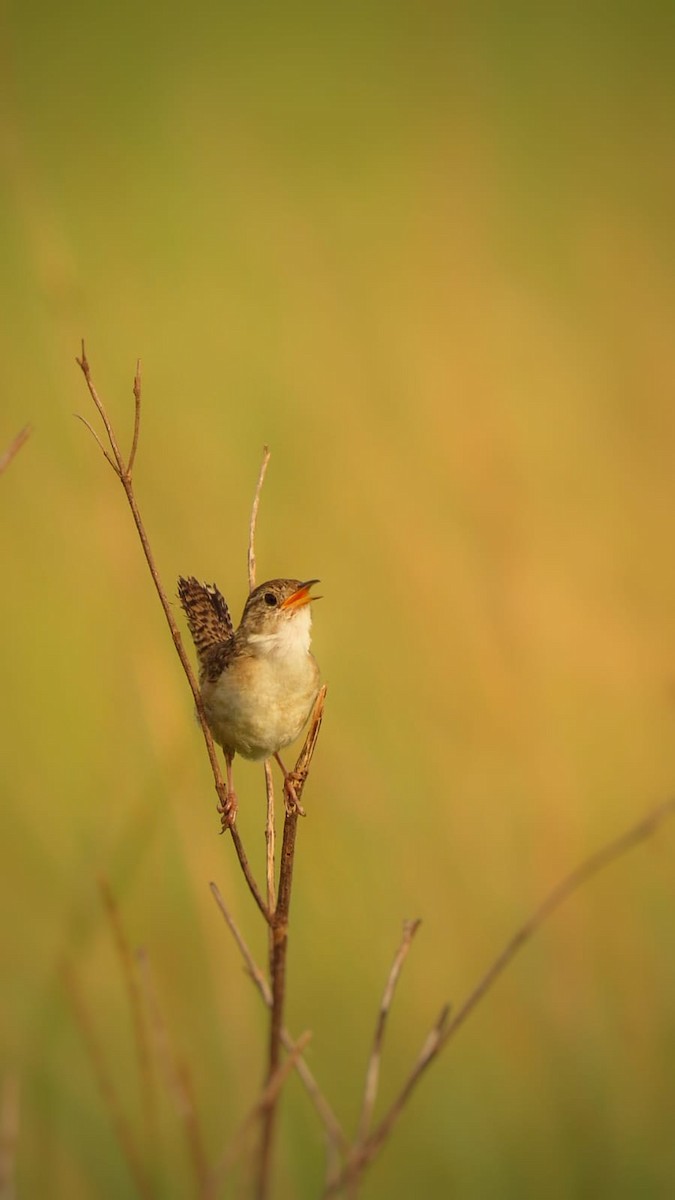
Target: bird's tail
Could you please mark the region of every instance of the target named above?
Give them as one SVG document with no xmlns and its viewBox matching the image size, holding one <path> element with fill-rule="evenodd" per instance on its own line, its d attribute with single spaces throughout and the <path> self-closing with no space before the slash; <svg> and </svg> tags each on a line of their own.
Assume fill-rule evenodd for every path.
<svg viewBox="0 0 675 1200">
<path fill-rule="evenodd" d="M 214 645 L 228 641 L 234 633 L 233 625 L 226 601 L 215 585 L 202 584 L 194 577 L 178 578 L 178 594 L 181 605 L 186 615 L 190 631 L 197 653 L 200 665 L 204 665 L 206 653 Z"/>
</svg>

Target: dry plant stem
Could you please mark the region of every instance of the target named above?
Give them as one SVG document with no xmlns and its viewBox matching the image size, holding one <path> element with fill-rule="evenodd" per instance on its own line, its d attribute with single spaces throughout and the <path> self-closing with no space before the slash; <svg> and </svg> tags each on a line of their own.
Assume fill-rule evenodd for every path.
<svg viewBox="0 0 675 1200">
<path fill-rule="evenodd" d="M 347 1151 L 347 1140 L 338 1120 L 328 1102 L 325 1098 L 304 1059 L 300 1057 L 296 1063 L 296 1070 L 324 1126 L 328 1142 L 339 1151 Z M 253 982 L 267 1007 L 272 1008 L 272 993 L 264 975 L 257 965 L 230 912 L 216 884 L 211 882 L 210 887 L 215 900 L 234 938 L 246 965 L 246 971 Z M 290 1034 L 283 1028 L 282 1033 L 282 1041 L 286 1050 L 290 1051 L 295 1043 Z"/>
<path fill-rule="evenodd" d="M 200 1194 L 208 1187 L 209 1170 L 189 1072 L 173 1047 L 167 1026 L 162 1014 L 147 952 L 142 948 L 135 953 L 153 1037 L 157 1061 L 163 1075 L 166 1088 L 173 1101 L 175 1109 L 182 1126 L 187 1150 Z"/>
<path fill-rule="evenodd" d="M 588 857 L 555 885 L 544 900 L 515 933 L 450 1019 L 448 1008 L 444 1009 L 429 1036 L 417 1061 L 399 1093 L 380 1122 L 364 1144 L 353 1152 L 341 1176 L 326 1189 L 325 1196 L 333 1195 L 359 1175 L 373 1160 L 382 1148 L 424 1072 L 458 1031 L 522 948 L 560 906 L 591 879 L 635 847 L 654 835 L 663 823 L 675 814 L 675 796 L 652 809 L 636 823 Z"/>
<path fill-rule="evenodd" d="M 268 1080 L 273 1077 L 279 1065 L 282 1043 L 283 1017 L 286 987 L 286 967 L 289 919 L 298 817 L 298 807 L 286 808 L 280 861 L 277 903 L 272 918 L 271 984 L 272 998 L 269 1045 Z M 311 719 L 308 733 L 294 769 L 294 788 L 298 801 L 300 801 L 321 727 L 326 691 L 325 684 L 319 692 Z M 277 1109 L 277 1105 L 274 1101 L 263 1112 L 257 1193 L 258 1200 L 265 1200 L 269 1192 L 273 1140 Z"/>
<path fill-rule="evenodd" d="M 140 430 L 141 394 L 140 364 L 138 365 L 134 382 L 135 416 L 134 436 L 128 466 L 124 460 L 111 423 L 93 382 L 83 342 L 81 359 L 76 360 L 81 369 L 92 400 L 104 424 L 112 452 L 112 459 L 93 429 L 84 418 L 80 418 L 91 432 L 122 485 L 130 508 L 145 557 L 180 661 L 192 692 L 213 775 L 221 813 L 228 810 L 227 790 L 217 757 L 214 743 L 207 723 L 199 687 L 188 657 L 165 590 L 162 584 L 136 500 L 133 486 L 131 470 L 136 453 Z M 247 884 L 256 903 L 269 923 L 270 915 L 254 878 L 239 835 L 233 823 L 228 828 Z"/>
<path fill-rule="evenodd" d="M 9 1071 L 3 1078 L 0 1093 L 0 1197 L 4 1200 L 16 1200 L 15 1171 L 20 1121 L 20 1092 L 18 1075 Z"/>
<path fill-rule="evenodd" d="M 156 1141 L 157 1125 L 156 1100 L 147 1026 L 142 1001 L 141 991 L 131 949 L 124 930 L 119 909 L 107 878 L 100 876 L 99 887 L 104 907 L 110 924 L 125 985 L 133 1029 L 139 1075 L 140 1091 L 148 1144 L 153 1147 Z"/>
<path fill-rule="evenodd" d="M 19 451 L 30 435 L 32 430 L 31 425 L 26 425 L 15 437 L 4 452 L 0 457 L 0 475 L 5 471 Z"/>
<path fill-rule="evenodd" d="M 266 873 L 267 895 L 267 906 L 270 912 L 274 911 L 276 901 L 275 896 L 275 819 L 273 775 L 270 760 L 265 760 L 264 767 L 267 803 L 265 832 L 266 852 Z M 272 934 L 270 926 L 270 947 Z"/>
<path fill-rule="evenodd" d="M 136 1143 L 132 1127 L 124 1113 L 115 1087 L 110 1076 L 103 1051 L 73 971 L 69 964 L 64 964 L 62 974 L 79 1028 L 89 1056 L 99 1090 L 108 1113 L 117 1139 L 138 1192 L 144 1200 L 155 1200 L 155 1190 Z"/>
<path fill-rule="evenodd" d="M 266 899 L 269 912 L 273 912 L 275 905 L 275 825 L 273 780 L 270 763 L 265 761 L 264 768 L 267 804 L 265 834 L 266 848 Z M 258 514 L 261 494 L 271 454 L 268 447 L 264 445 L 262 460 L 256 485 L 249 524 L 248 559 L 248 574 L 249 592 L 253 591 L 256 585 L 256 563 L 255 544 Z M 270 955 L 272 942 L 272 933 L 270 927 Z"/>
<path fill-rule="evenodd" d="M 300 1059 L 311 1039 L 311 1033 L 307 1030 L 300 1037 L 295 1045 L 291 1046 L 288 1057 L 280 1066 L 266 1085 L 260 1097 L 238 1127 L 227 1148 L 214 1169 L 212 1179 L 204 1194 L 206 1200 L 210 1200 L 215 1194 L 215 1188 L 218 1181 L 233 1164 L 243 1151 L 246 1135 L 255 1122 L 266 1109 L 276 1102 L 284 1083 Z"/>
<path fill-rule="evenodd" d="M 421 922 L 420 919 L 405 920 L 401 941 L 393 960 L 383 995 L 377 1020 L 371 1053 L 367 1068 L 361 1112 L 357 1131 L 356 1144 L 362 1143 L 367 1136 L 377 1095 L 382 1050 L 388 1017 L 397 983 L 404 963 Z"/>
<path fill-rule="evenodd" d="M 263 452 L 263 457 L 255 490 L 251 513 L 249 529 L 248 560 L 248 569 L 249 591 L 253 591 L 256 584 L 255 534 L 261 493 L 271 453 L 268 447 L 264 445 Z"/>
</svg>

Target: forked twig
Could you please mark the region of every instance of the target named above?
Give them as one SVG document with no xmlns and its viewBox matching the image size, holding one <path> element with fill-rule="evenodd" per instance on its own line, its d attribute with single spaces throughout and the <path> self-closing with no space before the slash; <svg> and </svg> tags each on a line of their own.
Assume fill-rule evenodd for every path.
<svg viewBox="0 0 675 1200">
<path fill-rule="evenodd" d="M 654 835 L 663 823 L 675 814 L 675 796 L 647 812 L 643 818 L 589 856 L 555 885 L 543 901 L 513 935 L 451 1018 L 446 1006 L 426 1040 L 421 1053 L 398 1094 L 379 1123 L 364 1143 L 353 1150 L 342 1173 L 328 1185 L 324 1193 L 325 1197 L 334 1195 L 356 1179 L 379 1153 L 425 1071 L 465 1022 L 521 949 L 562 904 L 591 879 L 642 842 Z"/>
<path fill-rule="evenodd" d="M 135 1042 L 143 1113 L 145 1118 L 146 1134 L 150 1145 L 155 1144 L 157 1127 L 154 1079 L 151 1063 L 147 1025 L 143 1008 L 141 993 L 132 953 L 124 928 L 119 909 L 108 880 L 102 875 L 99 879 L 99 888 L 104 906 L 110 925 L 126 989 Z"/>
<path fill-rule="evenodd" d="M 130 1173 L 143 1200 L 155 1200 L 155 1189 L 137 1146 L 133 1129 L 124 1112 L 115 1086 L 110 1075 L 103 1051 L 73 970 L 69 963 L 63 963 L 62 975 L 79 1029 L 89 1056 L 97 1084 Z"/>
<path fill-rule="evenodd" d="M 190 1077 L 185 1063 L 181 1061 L 172 1044 L 168 1029 L 162 1013 L 147 951 L 140 947 L 135 954 L 150 1021 L 158 1063 L 163 1073 L 166 1087 L 173 1101 L 176 1112 L 182 1126 L 188 1154 L 192 1164 L 196 1183 L 201 1192 L 208 1186 L 209 1170 Z"/>
<path fill-rule="evenodd" d="M 4 472 L 27 440 L 33 430 L 29 423 L 18 433 L 0 457 L 0 475 Z"/>
<path fill-rule="evenodd" d="M 112 453 L 111 458 L 89 424 L 84 422 L 93 434 L 123 486 L 141 544 L 178 656 L 191 689 L 213 776 L 221 813 L 228 809 L 227 790 L 217 757 L 214 743 L 206 719 L 201 693 L 165 590 L 162 583 L 135 496 L 131 472 L 139 441 L 141 408 L 140 365 L 137 369 L 134 385 L 135 409 L 135 422 L 131 453 L 128 464 L 124 462 L 114 430 L 93 381 L 83 342 L 81 358 L 76 360 L 82 372 L 90 395 L 104 425 Z M 268 922 L 272 918 L 259 890 L 235 825 L 229 824 L 228 829 L 249 889 L 258 907 Z"/>
<path fill-rule="evenodd" d="M 412 944 L 413 939 L 421 923 L 421 919 L 405 920 L 401 941 L 394 957 L 381 1002 L 376 1025 L 372 1048 L 367 1068 L 361 1112 L 357 1129 L 356 1144 L 361 1144 L 367 1136 L 377 1095 L 381 1057 L 388 1016 L 398 980 L 404 963 Z"/>
<path fill-rule="evenodd" d="M 295 1064 L 297 1072 L 324 1126 L 328 1142 L 339 1151 L 347 1151 L 347 1138 L 329 1103 L 324 1096 L 304 1058 L 299 1057 Z M 212 882 L 210 888 L 216 902 L 235 940 L 245 964 L 246 972 L 253 982 L 267 1007 L 272 1008 L 272 994 L 268 983 L 263 973 L 257 965 L 216 884 Z M 296 1044 L 287 1030 L 282 1029 L 282 1043 L 288 1052 Z"/>
</svg>

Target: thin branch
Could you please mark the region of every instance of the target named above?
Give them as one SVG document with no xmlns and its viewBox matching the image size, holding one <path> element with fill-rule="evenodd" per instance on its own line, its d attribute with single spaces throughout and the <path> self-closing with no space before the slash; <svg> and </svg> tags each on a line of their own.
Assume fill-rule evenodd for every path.
<svg viewBox="0 0 675 1200">
<path fill-rule="evenodd" d="M 413 939 L 421 923 L 420 919 L 405 920 L 401 941 L 394 957 L 383 995 L 377 1020 L 371 1053 L 367 1068 L 361 1112 L 357 1129 L 356 1144 L 361 1144 L 367 1136 L 377 1095 L 381 1057 L 389 1012 L 398 980 L 404 963 L 412 944 Z"/>
<path fill-rule="evenodd" d="M 130 477 L 132 473 L 138 445 L 140 433 L 141 407 L 141 362 L 138 358 L 134 380 L 133 390 L 135 410 L 134 421 L 134 427 L 131 450 L 130 451 L 127 470 Z"/>
<path fill-rule="evenodd" d="M 261 493 L 271 453 L 268 447 L 263 446 L 263 456 L 255 491 L 250 518 L 248 552 L 248 569 L 249 591 L 253 591 L 256 584 L 256 570 L 255 539 L 257 519 Z"/>
<path fill-rule="evenodd" d="M 0 475 L 4 472 L 27 440 L 33 430 L 29 423 L 17 434 L 4 452 L 0 456 Z"/>
<path fill-rule="evenodd" d="M 291 1048 L 288 1056 L 268 1082 L 259 1098 L 239 1125 L 228 1146 L 216 1165 L 214 1169 L 210 1187 L 207 1191 L 205 1200 L 209 1200 L 214 1195 L 217 1182 L 232 1166 L 243 1150 L 247 1133 L 263 1113 L 277 1101 L 282 1088 L 291 1071 L 296 1067 L 311 1039 L 311 1031 L 305 1031 Z"/>
<path fill-rule="evenodd" d="M 120 478 L 120 471 L 103 444 L 98 434 L 86 418 L 78 413 L 74 413 L 75 418 L 82 422 L 88 430 L 96 442 L 103 455 L 118 478 Z"/>
<path fill-rule="evenodd" d="M 191 689 L 213 776 L 221 814 L 227 810 L 227 790 L 218 761 L 212 736 L 207 723 L 200 690 L 165 590 L 161 581 L 154 557 L 136 500 L 129 468 L 124 463 L 115 434 L 104 405 L 94 385 L 83 341 L 81 359 L 77 359 L 91 397 L 100 415 L 107 433 L 116 466 L 103 451 L 118 475 L 124 489 L 150 573 L 168 625 L 176 651 Z M 239 835 L 233 823 L 227 826 L 232 838 L 242 871 L 254 900 L 268 923 L 271 918 L 253 875 Z M 140 384 L 137 397 L 138 422 L 140 423 Z"/>
<path fill-rule="evenodd" d="M 265 839 L 266 847 L 266 867 L 267 907 L 270 912 L 274 911 L 276 901 L 275 894 L 275 819 L 274 786 L 271 764 L 269 760 L 265 760 L 264 767 L 267 806 L 266 811 Z M 271 943 L 271 926 L 270 928 L 270 947 Z"/>
<path fill-rule="evenodd" d="M 119 909 L 108 880 L 102 875 L 99 879 L 99 888 L 110 925 L 126 989 L 134 1036 L 140 1088 L 147 1138 L 150 1145 L 155 1144 L 157 1129 L 156 1099 L 147 1025 L 143 1008 L 141 993 L 132 953 L 123 925 Z"/>
<path fill-rule="evenodd" d="M 277 903 L 272 918 L 271 982 L 272 990 L 268 1068 L 268 1080 L 273 1077 L 279 1065 L 282 1042 L 283 1018 L 286 988 L 286 967 L 289 921 L 296 839 L 300 802 L 322 723 L 326 692 L 325 684 L 319 692 L 312 715 L 308 732 L 293 773 L 294 790 L 297 803 L 286 807 L 280 863 Z M 257 1200 L 265 1200 L 269 1191 L 273 1141 L 277 1104 L 272 1102 L 264 1112 L 257 1184 Z"/>
<path fill-rule="evenodd" d="M 108 1069 L 103 1051 L 72 967 L 67 963 L 62 966 L 62 973 L 78 1026 L 90 1059 L 96 1081 L 120 1147 L 139 1194 L 145 1200 L 155 1200 L 155 1190 L 135 1140 L 133 1129 L 122 1108 L 120 1100 Z"/>
<path fill-rule="evenodd" d="M 339 1150 L 345 1151 L 347 1147 L 347 1139 L 333 1110 L 321 1091 L 310 1069 L 301 1056 L 296 1063 L 296 1070 L 324 1126 L 328 1141 Z M 246 972 L 254 983 L 267 1008 L 272 1008 L 272 993 L 263 973 L 255 962 L 248 946 L 241 934 L 216 884 L 212 882 L 210 888 L 216 902 L 234 938 L 245 964 Z M 282 1029 L 282 1041 L 285 1049 L 289 1051 L 295 1043 L 288 1030 Z"/>
<path fill-rule="evenodd" d="M 190 1077 L 186 1064 L 182 1062 L 172 1045 L 168 1028 L 162 1014 L 147 952 L 143 947 L 135 953 L 152 1030 L 157 1061 L 163 1073 L 166 1087 L 173 1101 L 175 1109 L 182 1126 L 188 1154 L 192 1164 L 197 1185 L 202 1191 L 206 1188 L 209 1176 L 209 1170 Z"/>
<path fill-rule="evenodd" d="M 423 1051 L 394 1101 L 366 1142 L 352 1155 L 343 1172 L 326 1190 L 325 1196 L 333 1195 L 360 1174 L 378 1154 L 425 1071 L 458 1031 L 522 948 L 560 906 L 590 880 L 628 852 L 655 834 L 663 823 L 675 814 L 675 796 L 650 810 L 643 818 L 589 856 L 555 885 L 543 901 L 513 935 L 463 1002 L 450 1020 L 445 1009 L 428 1038 Z"/>
</svg>

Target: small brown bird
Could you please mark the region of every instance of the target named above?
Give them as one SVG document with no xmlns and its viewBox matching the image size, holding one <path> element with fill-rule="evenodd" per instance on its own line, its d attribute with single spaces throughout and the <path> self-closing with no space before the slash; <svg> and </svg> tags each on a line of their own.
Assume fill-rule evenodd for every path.
<svg viewBox="0 0 675 1200">
<path fill-rule="evenodd" d="M 178 593 L 198 655 L 201 696 L 211 733 L 226 755 L 228 802 L 227 820 L 234 820 L 237 802 L 232 782 L 232 760 L 236 753 L 251 760 L 275 757 L 284 775 L 287 803 L 297 806 L 292 777 L 279 757 L 279 751 L 295 740 L 307 721 L 319 691 L 319 668 L 310 650 L 311 602 L 310 588 L 319 580 L 274 579 L 260 585 L 249 594 L 238 630 L 234 630 L 228 607 L 216 585 L 201 584 L 193 577 L 178 579 Z"/>
</svg>

